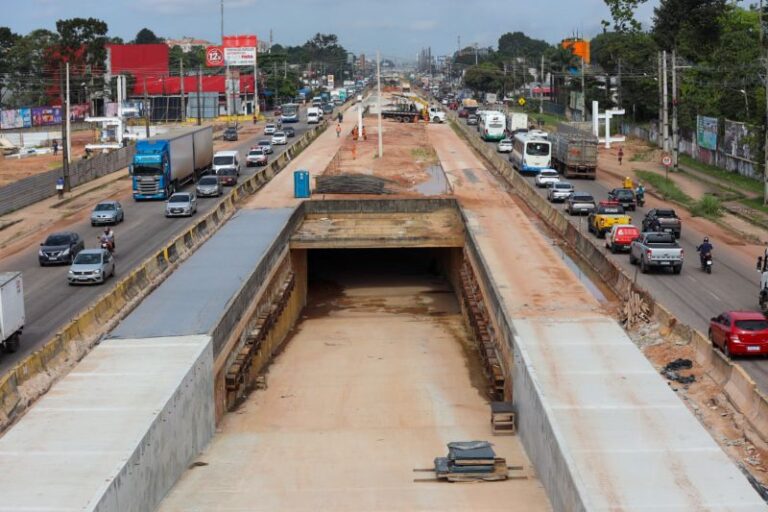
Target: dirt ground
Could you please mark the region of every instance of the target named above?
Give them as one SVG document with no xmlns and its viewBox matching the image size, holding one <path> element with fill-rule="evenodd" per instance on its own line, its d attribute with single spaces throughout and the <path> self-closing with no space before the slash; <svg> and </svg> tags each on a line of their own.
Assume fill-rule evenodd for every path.
<svg viewBox="0 0 768 512">
<path fill-rule="evenodd" d="M 268 389 L 252 393 L 239 410 L 225 417 L 209 447 L 188 470 L 158 509 L 162 512 L 223 510 L 238 511 L 465 511 L 547 511 L 552 509 L 517 436 L 489 436 L 489 405 L 479 389 L 473 386 L 472 364 L 468 361 L 465 346 L 468 342 L 455 296 L 443 280 L 423 275 L 371 274 L 365 264 L 361 273 L 349 271 L 350 265 L 338 264 L 339 276 L 325 274 L 322 283 L 315 282 L 301 322 L 283 353 L 274 362 L 267 377 Z M 473 484 L 427 483 L 413 481 L 435 476 L 429 472 L 414 473 L 412 469 L 432 467 L 434 458 L 447 453 L 446 442 L 491 438 L 496 452 L 511 465 L 523 465 L 523 479 Z"/>
<path fill-rule="evenodd" d="M 382 124 L 383 144 L 383 158 L 378 158 L 378 131 L 376 117 L 366 117 L 364 121 L 367 139 L 355 141 L 350 132 L 342 133 L 344 138 L 339 152 L 323 174 L 329 176 L 344 174 L 362 174 L 373 175 L 391 181 L 387 188 L 392 193 L 408 195 L 422 195 L 422 193 L 433 195 L 447 192 L 445 187 L 427 185 L 434 180 L 435 173 L 429 171 L 439 164 L 424 123 L 406 124 L 384 120 Z"/>
<path fill-rule="evenodd" d="M 743 466 L 763 485 L 768 485 L 768 447 L 751 428 L 743 416 L 734 409 L 720 387 L 704 373 L 704 369 L 694 362 L 692 369 L 679 371 L 682 376 L 695 375 L 696 381 L 690 384 L 681 384 L 674 381 L 668 381 L 669 386 L 678 394 L 692 413 L 696 416 L 731 459 Z M 670 362 L 680 358 L 695 361 L 692 347 L 656 324 L 646 324 L 628 333 L 634 342 L 639 346 L 654 366 L 660 370 Z"/>
<path fill-rule="evenodd" d="M 62 163 L 62 157 L 61 146 L 59 146 L 59 152 L 56 156 L 53 153 L 17 158 L 0 154 L 0 187 L 16 181 L 20 179 L 61 167 Z M 96 134 L 93 130 L 72 132 L 72 161 L 80 159 L 85 153 L 84 145 L 94 142 Z M 58 139 L 60 145 L 62 139 Z"/>
</svg>

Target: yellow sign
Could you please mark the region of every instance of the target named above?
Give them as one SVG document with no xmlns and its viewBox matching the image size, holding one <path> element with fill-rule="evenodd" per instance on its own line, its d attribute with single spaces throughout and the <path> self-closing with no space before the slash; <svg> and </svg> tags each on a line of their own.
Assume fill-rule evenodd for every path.
<svg viewBox="0 0 768 512">
<path fill-rule="evenodd" d="M 518 100 L 518 104 L 521 106 L 525 106 L 526 102 L 525 98 L 521 97 Z"/>
</svg>

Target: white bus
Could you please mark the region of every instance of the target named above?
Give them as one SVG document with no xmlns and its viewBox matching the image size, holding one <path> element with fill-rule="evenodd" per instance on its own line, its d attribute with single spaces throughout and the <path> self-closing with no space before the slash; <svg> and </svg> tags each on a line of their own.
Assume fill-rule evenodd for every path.
<svg viewBox="0 0 768 512">
<path fill-rule="evenodd" d="M 499 141 L 505 137 L 506 121 L 504 114 L 500 112 L 488 112 L 481 116 L 478 125 L 481 138 L 486 141 Z"/>
<path fill-rule="evenodd" d="M 520 133 L 515 136 L 512 152 L 509 159 L 515 169 L 522 174 L 538 174 L 542 169 L 551 168 L 551 143 L 544 138 L 524 133 Z"/>
<path fill-rule="evenodd" d="M 281 119 L 282 123 L 295 123 L 299 122 L 299 105 L 295 103 L 288 103 L 281 106 L 282 113 L 281 114 Z"/>
</svg>

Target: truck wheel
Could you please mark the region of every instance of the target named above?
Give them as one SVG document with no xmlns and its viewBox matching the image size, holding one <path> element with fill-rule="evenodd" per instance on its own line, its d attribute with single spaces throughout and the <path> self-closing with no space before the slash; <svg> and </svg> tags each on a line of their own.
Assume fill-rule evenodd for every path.
<svg viewBox="0 0 768 512">
<path fill-rule="evenodd" d="M 641 273 L 646 274 L 648 271 L 648 267 L 644 258 L 641 258 L 640 261 L 640 269 Z"/>
<path fill-rule="evenodd" d="M 5 351 L 8 353 L 15 353 L 19 349 L 20 343 L 20 338 L 19 333 L 16 333 L 8 339 L 5 343 Z"/>
<path fill-rule="evenodd" d="M 680 274 L 682 269 L 682 265 L 677 265 L 673 267 L 673 274 Z"/>
<path fill-rule="evenodd" d="M 630 251 L 629 259 L 629 263 L 632 265 L 636 265 L 637 264 L 637 260 Z"/>
<path fill-rule="evenodd" d="M 432 122 L 434 123 L 438 123 L 440 122 L 440 118 L 436 116 L 434 118 L 433 116 Z"/>
</svg>

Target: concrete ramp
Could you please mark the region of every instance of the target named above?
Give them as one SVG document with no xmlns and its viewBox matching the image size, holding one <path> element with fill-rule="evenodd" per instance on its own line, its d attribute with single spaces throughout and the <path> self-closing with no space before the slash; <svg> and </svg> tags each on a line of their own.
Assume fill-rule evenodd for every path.
<svg viewBox="0 0 768 512">
<path fill-rule="evenodd" d="M 98 511 L 145 512 L 154 509 L 192 459 L 204 448 L 214 431 L 212 352 L 210 336 L 182 336 L 167 338 L 108 340 L 97 347 L 70 373 L 53 387 L 0 441 L 0 511 Z"/>
</svg>

